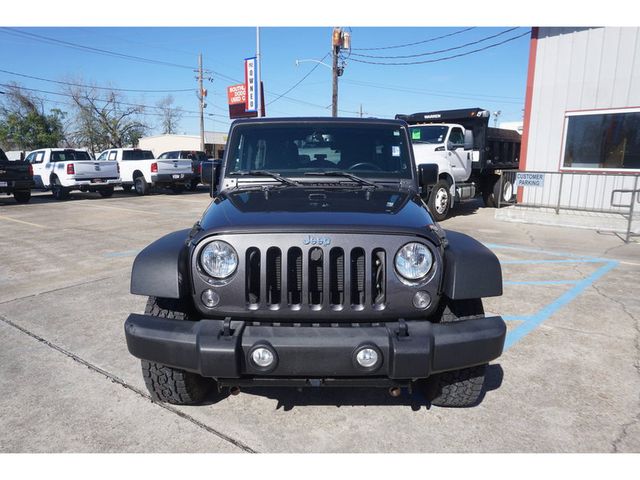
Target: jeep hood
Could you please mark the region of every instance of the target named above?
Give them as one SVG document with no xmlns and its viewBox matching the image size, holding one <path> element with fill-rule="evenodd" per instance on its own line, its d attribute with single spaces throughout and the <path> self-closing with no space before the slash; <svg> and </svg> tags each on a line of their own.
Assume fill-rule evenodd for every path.
<svg viewBox="0 0 640 480">
<path fill-rule="evenodd" d="M 273 188 L 266 192 L 259 190 L 239 190 L 223 192 L 211 204 L 203 216 L 200 227 L 204 230 L 244 231 L 275 230 L 281 231 L 320 230 L 377 231 L 375 230 L 398 231 L 417 230 L 423 232 L 430 225 L 434 223 L 421 200 L 415 193 L 383 188 L 368 191 L 360 188 L 323 189 L 313 188 L 285 188 Z"/>
</svg>

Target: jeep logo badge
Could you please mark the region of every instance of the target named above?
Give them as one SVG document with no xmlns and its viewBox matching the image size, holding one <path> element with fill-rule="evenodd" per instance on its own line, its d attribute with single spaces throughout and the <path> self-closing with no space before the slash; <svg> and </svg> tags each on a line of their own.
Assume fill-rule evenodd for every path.
<svg viewBox="0 0 640 480">
<path fill-rule="evenodd" d="M 318 237 L 309 235 L 303 239 L 303 243 L 304 245 L 308 245 L 329 246 L 331 243 L 331 239 L 328 237 Z"/>
</svg>

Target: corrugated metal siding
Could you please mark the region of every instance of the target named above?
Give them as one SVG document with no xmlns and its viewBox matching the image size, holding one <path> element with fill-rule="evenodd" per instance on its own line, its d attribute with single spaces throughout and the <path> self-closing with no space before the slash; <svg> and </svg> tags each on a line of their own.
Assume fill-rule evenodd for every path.
<svg viewBox="0 0 640 480">
<path fill-rule="evenodd" d="M 535 72 L 526 170 L 558 171 L 560 160 L 565 111 L 640 106 L 640 28 L 631 27 L 579 28 L 562 28 L 540 27 Z"/>
</svg>

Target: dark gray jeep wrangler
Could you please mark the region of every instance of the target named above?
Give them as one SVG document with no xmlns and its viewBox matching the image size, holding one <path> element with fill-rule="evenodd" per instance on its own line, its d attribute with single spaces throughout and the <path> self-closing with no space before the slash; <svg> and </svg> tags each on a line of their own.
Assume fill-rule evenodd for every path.
<svg viewBox="0 0 640 480">
<path fill-rule="evenodd" d="M 187 405 L 203 401 L 211 389 L 263 386 L 331 386 L 386 387 L 392 395 L 399 395 L 402 387 L 422 387 L 432 404 L 443 406 L 472 406 L 481 399 L 486 364 L 501 355 L 507 327 L 500 316 L 485 317 L 481 298 L 502 295 L 501 267 L 497 259 L 487 248 L 466 235 L 441 229 L 431 217 L 419 194 L 438 180 L 432 166 L 415 167 L 407 124 L 400 120 L 301 118 L 245 120 L 233 122 L 214 200 L 192 229 L 174 232 L 147 246 L 134 261 L 130 292 L 150 297 L 144 314 L 130 314 L 124 325 L 129 352 L 140 359 L 146 384 L 154 400 Z"/>
</svg>

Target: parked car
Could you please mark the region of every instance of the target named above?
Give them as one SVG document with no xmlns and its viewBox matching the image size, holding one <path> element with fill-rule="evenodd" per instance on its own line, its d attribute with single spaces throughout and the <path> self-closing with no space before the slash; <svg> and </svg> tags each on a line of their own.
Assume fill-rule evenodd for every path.
<svg viewBox="0 0 640 480">
<path fill-rule="evenodd" d="M 133 187 L 138 195 L 147 195 L 152 187 L 158 186 L 170 188 L 175 193 L 181 193 L 191 181 L 193 177 L 191 160 L 167 159 L 156 159 L 151 151 L 133 148 L 114 148 L 103 151 L 98 158 L 117 161 L 120 167 L 120 173 L 123 190 L 128 193 Z"/>
<path fill-rule="evenodd" d="M 33 185 L 33 172 L 30 164 L 21 160 L 10 161 L 2 149 L 0 149 L 0 193 L 8 195 L 13 195 L 17 203 L 28 203 L 31 197 L 31 189 Z"/>
<path fill-rule="evenodd" d="M 481 399 L 486 365 L 502 353 L 507 326 L 499 315 L 485 315 L 482 298 L 502 295 L 501 263 L 489 249 L 467 235 L 442 229 L 433 219 L 419 194 L 437 182 L 437 166 L 415 166 L 408 125 L 404 121 L 375 119 L 246 119 L 232 124 L 216 198 L 192 228 L 168 234 L 139 252 L 132 267 L 131 293 L 149 297 L 144 314 L 129 314 L 124 326 L 129 353 L 141 359 L 145 383 L 154 400 L 178 404 L 202 403 L 211 389 L 230 388 L 234 394 L 242 387 L 286 386 L 293 387 L 385 387 L 395 397 L 405 388 L 422 388 L 434 406 L 473 406 Z"/>
<path fill-rule="evenodd" d="M 210 191 L 213 197 L 215 195 L 222 166 L 222 160 L 209 158 L 207 162 L 201 162 L 199 166 L 199 176 L 203 185 L 210 186 Z"/>
<path fill-rule="evenodd" d="M 32 151 L 27 155 L 26 160 L 32 165 L 35 185 L 36 188 L 51 190 L 54 197 L 59 200 L 67 199 L 71 191 L 78 190 L 84 192 L 97 192 L 103 197 L 109 197 L 113 195 L 114 187 L 120 184 L 118 165 L 116 161 L 107 161 L 102 159 L 94 160 L 88 151 L 83 149 L 57 148 L 45 148 Z"/>
<path fill-rule="evenodd" d="M 202 163 L 210 160 L 205 152 L 201 151 L 183 150 L 176 150 L 165 152 L 158 156 L 158 159 L 169 159 L 173 160 L 177 159 L 182 160 L 186 159 L 191 160 L 193 177 L 187 187 L 192 191 L 196 190 L 198 185 L 201 181 L 200 171 Z"/>
</svg>

